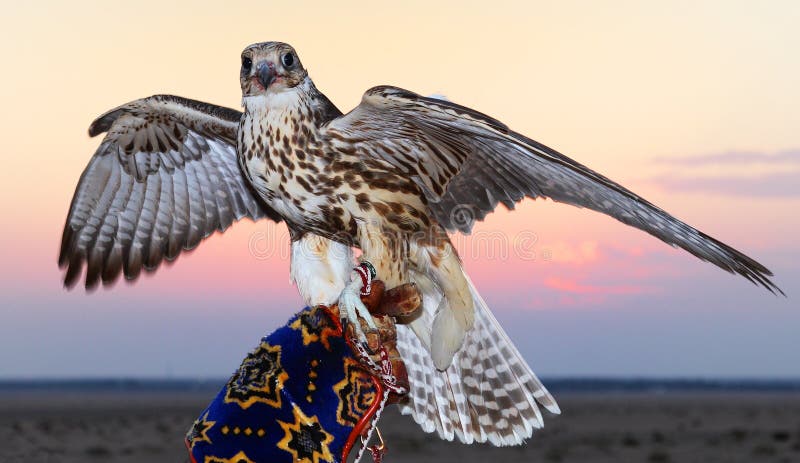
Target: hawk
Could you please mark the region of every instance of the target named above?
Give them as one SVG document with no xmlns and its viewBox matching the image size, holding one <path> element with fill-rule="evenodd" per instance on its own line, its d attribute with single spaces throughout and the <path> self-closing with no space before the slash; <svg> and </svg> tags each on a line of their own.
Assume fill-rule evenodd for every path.
<svg viewBox="0 0 800 463">
<path fill-rule="evenodd" d="M 122 274 L 130 280 L 196 246 L 202 239 L 242 218 L 284 221 L 291 233 L 291 275 L 307 305 L 338 303 L 351 322 L 359 316 L 372 320 L 357 296 L 364 283 L 353 267 L 352 246 L 362 249 L 361 259 L 371 262 L 388 287 L 414 282 L 422 294 L 424 314 L 398 330 L 398 346 L 408 368 L 412 391 L 403 409 L 428 432 L 437 431 L 444 439 L 507 445 L 518 444 L 543 424 L 539 405 L 556 414 L 560 408 L 508 338 L 464 272 L 447 232 L 467 232 L 500 204 L 510 209 L 523 198 L 546 198 L 604 213 L 774 292 L 780 292 L 767 268 L 740 252 L 686 224 L 612 180 L 470 108 L 387 85 L 368 89 L 359 105 L 344 115 L 314 84 L 294 49 L 286 43 L 266 42 L 248 46 L 241 55 L 242 112 L 167 94 L 131 101 L 102 115 L 90 125 L 89 136 L 107 133 L 80 179 L 66 221 L 58 264 L 66 268 L 65 286 L 75 285 L 86 265 L 85 287 L 111 283 Z"/>
</svg>

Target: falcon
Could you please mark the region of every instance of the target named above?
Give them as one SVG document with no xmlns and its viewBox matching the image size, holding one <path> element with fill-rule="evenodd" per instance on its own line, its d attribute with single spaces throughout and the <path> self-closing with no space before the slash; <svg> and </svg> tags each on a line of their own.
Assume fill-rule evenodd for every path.
<svg viewBox="0 0 800 463">
<path fill-rule="evenodd" d="M 74 286 L 86 266 L 85 287 L 113 283 L 122 273 L 130 281 L 199 244 L 203 239 L 241 219 L 284 221 L 291 233 L 291 276 L 307 305 L 338 303 L 347 321 L 372 320 L 358 296 L 365 283 L 354 267 L 353 246 L 362 249 L 361 260 L 370 262 L 388 288 L 411 281 L 422 293 L 423 315 L 398 329 L 398 346 L 408 369 L 412 392 L 403 407 L 427 432 L 435 431 L 445 439 L 508 445 L 519 444 L 543 424 L 539 406 L 558 414 L 560 408 L 513 345 L 465 273 L 447 232 L 469 233 L 473 225 L 502 204 L 509 209 L 525 198 L 545 198 L 601 212 L 774 292 L 780 292 L 767 268 L 740 252 L 690 226 L 608 178 L 470 108 L 395 87 L 379 86 L 366 91 L 359 105 L 344 115 L 314 84 L 294 49 L 286 43 L 268 42 L 248 46 L 241 55 L 242 112 L 175 96 L 159 95 L 134 101 L 102 114 L 89 127 L 89 136 L 108 132 L 80 178 L 66 221 L 58 264 L 66 268 L 65 286 Z"/>
</svg>

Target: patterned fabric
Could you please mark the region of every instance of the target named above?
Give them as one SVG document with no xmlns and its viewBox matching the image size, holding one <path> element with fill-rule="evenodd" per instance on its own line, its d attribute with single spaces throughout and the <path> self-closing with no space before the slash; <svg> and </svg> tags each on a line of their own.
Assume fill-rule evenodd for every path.
<svg viewBox="0 0 800 463">
<path fill-rule="evenodd" d="M 249 354 L 209 406 L 202 412 L 187 434 L 186 443 L 193 463 L 297 463 L 344 462 L 356 439 L 363 434 L 369 435 L 389 393 L 376 375 L 368 371 L 346 341 L 338 320 L 326 307 L 304 308 L 284 326 L 262 339 L 258 347 Z"/>
</svg>

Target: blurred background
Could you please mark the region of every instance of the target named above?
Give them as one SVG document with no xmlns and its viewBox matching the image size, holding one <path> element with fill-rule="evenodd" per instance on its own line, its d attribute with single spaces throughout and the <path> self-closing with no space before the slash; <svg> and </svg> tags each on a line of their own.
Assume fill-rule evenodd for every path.
<svg viewBox="0 0 800 463">
<path fill-rule="evenodd" d="M 132 284 L 122 283 L 87 294 L 82 288 L 65 291 L 56 260 L 63 224 L 76 182 L 99 141 L 85 134 L 93 117 L 118 104 L 156 93 L 170 93 L 239 109 L 239 52 L 250 43 L 275 39 L 293 44 L 318 87 L 345 112 L 358 103 L 367 87 L 389 83 L 424 94 L 436 93 L 486 113 L 619 182 L 682 219 L 767 265 L 788 297 L 779 297 L 602 215 L 546 201 L 529 201 L 489 216 L 470 237 L 453 236 L 472 279 L 533 368 L 562 398 L 563 415 L 550 420 L 530 446 L 500 451 L 504 460 L 536 458 L 556 461 L 733 461 L 740 457 L 800 461 L 800 424 L 797 393 L 800 310 L 795 299 L 800 282 L 800 135 L 799 3 L 779 0 L 765 3 L 720 1 L 485 2 L 227 2 L 51 2 L 7 4 L 0 20 L 0 50 L 4 63 L 0 91 L 4 157 L 0 177 L 4 235 L 0 247 L 0 434 L 8 444 L 0 453 L 1 461 L 183 461 L 182 433 L 259 338 L 282 323 L 301 306 L 288 277 L 288 233 L 282 224 L 242 222 L 202 243 L 196 250 Z M 391 415 L 386 420 L 402 446 L 392 458 L 431 462 L 482 454 L 490 449 L 441 444 L 417 431 L 409 419 Z M 140 436 L 127 442 L 120 429 Z"/>
</svg>

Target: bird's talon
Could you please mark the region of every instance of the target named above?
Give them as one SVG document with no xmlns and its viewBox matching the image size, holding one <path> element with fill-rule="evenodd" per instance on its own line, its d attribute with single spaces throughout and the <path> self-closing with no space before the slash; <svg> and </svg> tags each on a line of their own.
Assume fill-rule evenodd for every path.
<svg viewBox="0 0 800 463">
<path fill-rule="evenodd" d="M 361 301 L 360 292 L 364 285 L 359 275 L 355 271 L 350 283 L 346 285 L 339 298 L 339 309 L 341 319 L 353 325 L 354 337 L 363 345 L 368 345 L 368 341 L 361 324 L 359 318 L 363 319 L 369 331 L 377 331 L 378 328 L 366 305 Z M 345 322 L 342 329 L 346 329 Z"/>
<path fill-rule="evenodd" d="M 366 323 L 370 330 L 377 330 L 378 328 L 372 316 L 366 307 L 363 303 L 356 305 L 356 310 L 358 314 Z"/>
</svg>

